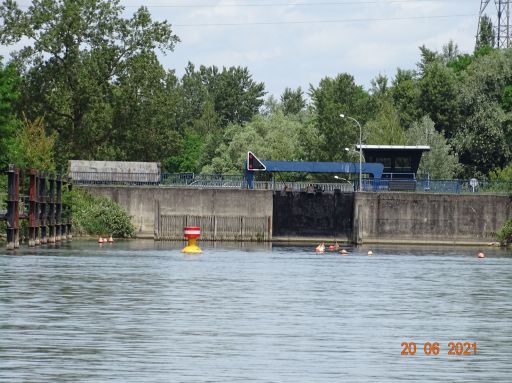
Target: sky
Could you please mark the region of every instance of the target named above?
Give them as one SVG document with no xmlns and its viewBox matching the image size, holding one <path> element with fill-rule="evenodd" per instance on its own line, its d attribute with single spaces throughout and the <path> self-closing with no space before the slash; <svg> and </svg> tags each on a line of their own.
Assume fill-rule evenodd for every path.
<svg viewBox="0 0 512 383">
<path fill-rule="evenodd" d="M 348 73 L 354 76 L 356 83 L 368 89 L 373 78 L 380 74 L 393 78 L 398 68 L 414 69 L 419 59 L 419 46 L 424 45 L 431 49 L 438 50 L 452 39 L 463 53 L 473 52 L 480 2 L 475 0 L 249 0 L 121 0 L 126 16 L 131 15 L 141 5 L 147 6 L 155 20 L 167 20 L 181 40 L 173 51 L 159 57 L 165 69 L 174 69 L 180 77 L 189 61 L 197 65 L 225 67 L 236 66 L 248 67 L 255 81 L 264 82 L 266 91 L 278 98 L 286 87 L 294 88 L 300 87 L 307 92 L 311 84 L 317 87 L 322 77 L 334 77 L 340 73 Z"/>
</svg>

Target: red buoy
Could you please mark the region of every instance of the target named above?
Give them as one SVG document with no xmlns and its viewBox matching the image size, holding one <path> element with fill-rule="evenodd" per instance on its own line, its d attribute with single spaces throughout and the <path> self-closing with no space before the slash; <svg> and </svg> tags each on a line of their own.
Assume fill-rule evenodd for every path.
<svg viewBox="0 0 512 383">
<path fill-rule="evenodd" d="M 195 239 L 200 238 L 201 231 L 200 227 L 185 227 L 184 230 L 184 236 L 186 239 L 190 239 L 195 238 Z"/>
<path fill-rule="evenodd" d="M 200 227 L 185 227 L 184 230 L 184 237 L 188 240 L 188 244 L 182 251 L 182 252 L 187 253 L 197 254 L 202 252 L 200 248 L 198 247 L 196 243 L 196 239 L 200 238 L 201 232 Z"/>
</svg>

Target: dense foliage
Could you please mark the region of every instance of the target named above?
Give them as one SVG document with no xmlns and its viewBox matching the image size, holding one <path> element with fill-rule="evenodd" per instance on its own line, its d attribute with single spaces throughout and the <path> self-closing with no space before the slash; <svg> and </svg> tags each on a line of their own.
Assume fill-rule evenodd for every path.
<svg viewBox="0 0 512 383">
<path fill-rule="evenodd" d="M 266 95 L 264 84 L 253 79 L 248 68 L 236 67 L 222 68 L 188 64 L 181 79 L 170 69 L 163 68 L 158 59 L 157 52 L 171 52 L 179 41 L 168 22 L 154 22 L 147 8 L 141 6 L 130 18 L 125 18 L 119 0 L 33 0 L 31 6 L 22 7 L 12 0 L 3 0 L 0 5 L 0 40 L 1 44 L 22 46 L 7 62 L 0 64 L 0 161 L 4 167 L 10 160 L 26 166 L 31 163 L 47 167 L 53 162 L 57 170 L 66 170 L 68 159 L 159 161 L 166 172 L 187 172 L 240 173 L 247 149 L 266 159 L 345 161 L 354 160 L 352 148 L 359 142 L 359 127 L 352 119 L 342 118 L 340 114 L 351 116 L 361 124 L 363 142 L 371 144 L 429 144 L 433 150 L 422 159 L 421 170 L 434 178 L 469 178 L 511 180 L 509 168 L 512 160 L 512 50 L 493 49 L 495 39 L 491 20 L 484 17 L 474 53 L 461 53 L 451 40 L 438 52 L 423 46 L 419 48 L 419 60 L 416 68 L 398 69 L 393 78 L 377 75 L 368 90 L 357 84 L 352 75 L 345 73 L 323 78 L 318 84 L 311 84 L 306 95 L 302 89 L 286 88 L 278 99 Z"/>
<path fill-rule="evenodd" d="M 511 243 L 512 241 L 512 220 L 508 220 L 497 234 L 497 236 L 502 245 L 506 245 Z"/>
<path fill-rule="evenodd" d="M 134 233 L 134 228 L 129 217 L 120 205 L 105 197 L 96 197 L 83 190 L 74 190 L 68 198 L 71 198 L 73 219 L 73 231 L 80 235 L 92 235 L 111 236 L 121 238 L 131 237 Z"/>
</svg>

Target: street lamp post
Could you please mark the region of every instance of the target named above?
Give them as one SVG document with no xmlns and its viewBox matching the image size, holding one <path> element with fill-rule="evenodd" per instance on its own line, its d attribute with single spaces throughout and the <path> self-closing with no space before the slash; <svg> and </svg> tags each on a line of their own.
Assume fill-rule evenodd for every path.
<svg viewBox="0 0 512 383">
<path fill-rule="evenodd" d="M 346 118 L 354 121 L 358 126 L 360 131 L 359 140 L 359 191 L 362 191 L 362 128 L 360 124 L 355 118 L 343 114 L 339 114 L 341 118 Z"/>
</svg>

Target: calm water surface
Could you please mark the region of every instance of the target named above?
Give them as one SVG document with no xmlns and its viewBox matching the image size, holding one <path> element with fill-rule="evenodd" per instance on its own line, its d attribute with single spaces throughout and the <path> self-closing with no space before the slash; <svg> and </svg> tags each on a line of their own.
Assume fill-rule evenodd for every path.
<svg viewBox="0 0 512 383">
<path fill-rule="evenodd" d="M 0 249 L 0 382 L 393 382 L 397 381 L 454 382 L 512 382 L 512 254 L 501 250 L 486 250 L 487 259 L 477 260 L 474 248 L 373 248 L 375 257 L 366 256 L 367 248 L 354 250 L 346 257 L 330 253 L 315 255 L 312 247 L 219 245 L 198 256 L 187 256 L 180 253 L 181 244 L 132 241 L 99 247 L 95 242 L 75 241 L 60 247 L 32 250 L 25 248 L 13 254 Z M 448 341 L 477 341 L 477 356 L 448 356 Z M 437 356 L 424 356 L 423 345 L 427 341 L 440 343 L 441 353 Z M 403 341 L 416 342 L 418 350 L 414 356 L 401 356 Z"/>
</svg>

